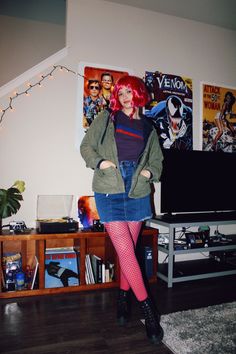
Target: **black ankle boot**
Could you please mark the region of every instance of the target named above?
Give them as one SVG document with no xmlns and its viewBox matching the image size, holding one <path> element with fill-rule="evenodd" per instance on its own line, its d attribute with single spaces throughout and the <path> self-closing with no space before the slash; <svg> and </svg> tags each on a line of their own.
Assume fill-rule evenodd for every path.
<svg viewBox="0 0 236 354">
<path fill-rule="evenodd" d="M 141 310 L 145 320 L 145 324 L 147 336 L 154 344 L 158 344 L 162 341 L 164 334 L 162 327 L 160 325 L 160 316 L 150 298 L 148 298 L 144 301 L 141 301 L 140 304 Z"/>
<path fill-rule="evenodd" d="M 119 292 L 117 302 L 117 320 L 119 325 L 122 326 L 123 326 L 128 322 L 130 314 L 130 293 L 131 292 L 120 289 Z"/>
</svg>

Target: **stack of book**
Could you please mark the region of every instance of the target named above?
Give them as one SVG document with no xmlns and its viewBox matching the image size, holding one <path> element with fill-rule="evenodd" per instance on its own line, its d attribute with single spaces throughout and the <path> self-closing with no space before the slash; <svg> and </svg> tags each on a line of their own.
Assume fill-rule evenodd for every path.
<svg viewBox="0 0 236 354">
<path fill-rule="evenodd" d="M 109 262 L 104 263 L 102 259 L 99 257 L 93 254 L 88 254 L 86 255 L 85 264 L 86 271 L 85 274 L 86 284 L 93 284 L 110 282 L 114 281 L 114 264 L 113 264 Z"/>
</svg>

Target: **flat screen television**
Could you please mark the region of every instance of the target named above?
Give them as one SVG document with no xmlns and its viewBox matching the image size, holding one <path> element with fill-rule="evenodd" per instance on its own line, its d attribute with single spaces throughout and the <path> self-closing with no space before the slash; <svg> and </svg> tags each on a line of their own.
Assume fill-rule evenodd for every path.
<svg viewBox="0 0 236 354">
<path fill-rule="evenodd" d="M 167 214 L 178 213 L 219 212 L 232 211 L 236 211 L 236 153 L 214 152 L 192 150 L 192 151 L 166 149 L 163 151 L 164 157 L 163 166 L 163 170 L 161 178 L 161 202 L 160 211 Z"/>
</svg>

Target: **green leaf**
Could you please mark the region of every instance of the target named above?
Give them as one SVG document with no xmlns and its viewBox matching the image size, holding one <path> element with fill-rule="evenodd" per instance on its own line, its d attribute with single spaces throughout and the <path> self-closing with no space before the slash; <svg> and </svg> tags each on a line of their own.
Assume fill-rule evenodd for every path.
<svg viewBox="0 0 236 354">
<path fill-rule="evenodd" d="M 16 180 L 13 186 L 13 187 L 17 188 L 20 192 L 21 193 L 25 191 L 25 182 L 21 180 Z"/>
<path fill-rule="evenodd" d="M 20 192 L 17 188 L 12 187 L 6 190 L 4 189 L 0 189 L 0 218 L 5 218 L 17 213 L 17 212 L 20 208 L 21 205 L 19 201 L 23 200 L 23 198 Z"/>
</svg>

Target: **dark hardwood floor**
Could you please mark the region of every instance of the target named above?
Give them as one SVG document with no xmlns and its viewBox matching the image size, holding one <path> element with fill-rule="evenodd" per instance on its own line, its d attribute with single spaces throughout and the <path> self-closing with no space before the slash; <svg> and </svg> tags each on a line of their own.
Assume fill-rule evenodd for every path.
<svg viewBox="0 0 236 354">
<path fill-rule="evenodd" d="M 157 347 L 150 344 L 145 335 L 145 329 L 140 320 L 140 314 L 138 306 L 134 298 L 132 302 L 133 307 L 132 318 L 126 328 L 118 327 L 116 323 L 116 299 L 117 289 L 88 292 L 83 292 L 64 295 L 58 295 L 1 300 L 0 343 L 0 353 L 19 354 L 78 354 L 96 353 L 103 354 L 171 354 L 170 350 L 163 344 Z M 151 289 L 151 293 L 161 314 L 202 307 L 236 300 L 236 276 L 229 276 L 196 281 L 179 283 L 168 289 L 166 283 L 160 280 Z"/>
</svg>

